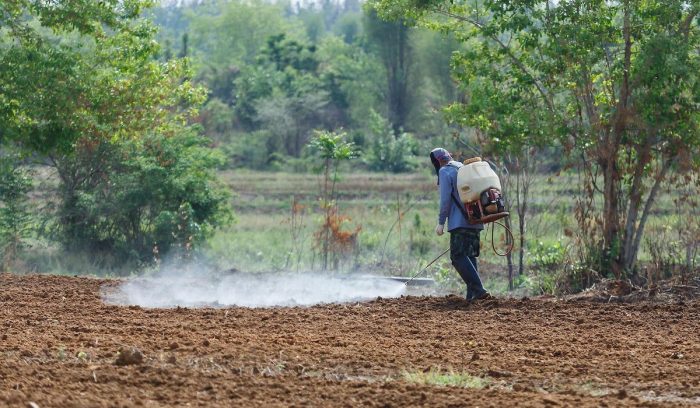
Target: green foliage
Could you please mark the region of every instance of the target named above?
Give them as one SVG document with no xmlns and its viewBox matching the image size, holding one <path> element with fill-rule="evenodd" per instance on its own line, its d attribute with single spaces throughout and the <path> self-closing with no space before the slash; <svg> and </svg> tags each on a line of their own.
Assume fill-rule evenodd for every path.
<svg viewBox="0 0 700 408">
<path fill-rule="evenodd" d="M 265 2 L 259 0 L 249 1 L 237 1 L 212 2 L 188 8 L 185 13 L 188 19 L 191 32 L 192 58 L 204 64 L 219 67 L 237 66 L 241 67 L 255 64 L 259 53 L 271 36 L 284 33 L 295 38 L 302 38 L 302 27 L 283 18 L 284 12 L 284 5 Z"/>
<path fill-rule="evenodd" d="M 111 265 L 144 263 L 179 246 L 186 251 L 202 241 L 212 228 L 223 221 L 225 197 L 213 188 L 212 170 L 220 161 L 188 125 L 206 96 L 206 91 L 190 82 L 192 74 L 187 59 L 159 61 L 154 25 L 139 18 L 142 8 L 152 3 L 142 1 L 109 1 L 96 3 L 65 2 L 58 4 L 22 0 L 3 7 L 3 26 L 8 28 L 0 33 L 0 127 L 3 131 L 3 142 L 13 142 L 32 152 L 46 156 L 58 171 L 60 180 L 58 209 L 55 222 L 57 235 L 66 248 L 91 253 Z M 187 35 L 183 35 L 183 53 L 187 52 Z M 13 216 L 14 222 L 21 224 L 23 217 Z"/>
<path fill-rule="evenodd" d="M 335 186 L 338 179 L 338 167 L 340 162 L 355 158 L 358 154 L 352 142 L 345 141 L 346 134 L 342 132 L 316 131 L 308 146 L 310 156 L 321 162 L 317 169 L 323 172 L 322 188 L 320 200 L 321 208 L 324 212 L 323 223 L 316 233 L 316 246 L 319 248 L 324 270 L 329 267 L 329 260 L 333 262 L 334 269 L 338 268 L 341 255 L 351 252 L 356 249 L 357 237 L 361 229 L 360 225 L 353 231 L 342 230 L 344 225 L 350 218 L 341 214 L 338 210 Z"/>
<path fill-rule="evenodd" d="M 224 141 L 230 137 L 234 130 L 234 116 L 233 109 L 223 101 L 217 98 L 211 98 L 203 107 L 199 116 L 199 120 L 202 126 L 206 130 L 207 136 L 219 142 Z"/>
<path fill-rule="evenodd" d="M 338 22 L 334 28 L 334 33 L 342 39 L 347 44 L 352 44 L 357 41 L 359 36 L 361 35 L 362 30 L 361 13 L 345 13 L 340 17 Z"/>
<path fill-rule="evenodd" d="M 313 137 L 308 146 L 312 156 L 325 160 L 337 161 L 344 160 L 348 160 L 357 157 L 358 154 L 352 142 L 345 141 L 346 134 L 342 132 L 338 133 L 323 131 L 315 131 Z"/>
<path fill-rule="evenodd" d="M 7 28 L 11 35 L 22 40 L 31 40 L 36 34 L 36 28 L 28 16 L 34 16 L 40 21 L 42 25 L 57 31 L 77 31 L 83 35 L 101 36 L 106 28 L 119 29 L 129 25 L 132 20 L 139 16 L 144 7 L 148 7 L 152 5 L 151 1 L 133 0 L 126 1 L 110 0 L 98 2 L 85 2 L 81 3 L 67 2 L 55 3 L 33 0 L 16 0 L 14 1 L 4 1 L 1 6 L 3 11 L 0 15 L 0 26 Z M 79 8 L 80 12 L 75 11 Z"/>
<path fill-rule="evenodd" d="M 403 132 L 395 136 L 393 130 L 387 121 L 377 113 L 372 111 L 369 118 L 370 136 L 369 148 L 364 157 L 365 162 L 371 170 L 377 171 L 404 172 L 414 170 L 409 158 L 416 153 L 417 145 L 410 134 Z"/>
<path fill-rule="evenodd" d="M 319 73 L 334 105 L 338 108 L 338 122 L 351 126 L 356 129 L 362 129 L 366 127 L 368 117 L 373 108 L 381 105 L 386 81 L 381 64 L 375 57 L 356 44 L 347 44 L 337 37 L 329 36 L 320 43 L 317 54 L 320 62 Z"/>
<path fill-rule="evenodd" d="M 436 106 L 455 98 L 455 87 L 446 71 L 454 40 L 445 47 L 438 37 L 424 30 L 416 32 L 401 24 L 387 24 L 361 10 L 358 3 L 339 4 L 327 2 L 315 7 L 237 1 L 204 3 L 157 9 L 156 21 L 164 25 L 160 40 L 164 44 L 178 44 L 183 34 L 190 33 L 190 55 L 198 72 L 197 79 L 212 90 L 201 118 L 205 133 L 221 143 L 240 138 L 240 133 L 259 132 L 266 135 L 266 156 L 278 163 L 295 164 L 313 129 L 348 129 L 349 134 L 358 135 L 367 130 L 367 120 L 372 109 L 389 118 L 396 135 L 409 129 L 418 138 L 446 134 L 444 119 L 435 113 Z M 233 109 L 228 120 L 224 117 L 225 110 L 215 99 Z M 420 50 L 414 53 L 409 46 L 414 39 L 419 40 Z"/>
<path fill-rule="evenodd" d="M 70 152 L 76 141 L 86 134 L 106 139 L 133 137 L 135 132 L 158 128 L 164 124 L 182 120 L 190 113 L 188 104 L 201 102 L 205 92 L 182 78 L 188 75 L 186 64 L 181 61 L 158 63 L 151 58 L 159 51 L 153 38 L 155 31 L 152 25 L 136 18 L 145 2 L 134 1 L 127 3 L 110 1 L 94 7 L 83 5 L 79 13 L 71 9 L 76 4 L 68 3 L 53 7 L 43 3 L 30 6 L 28 2 L 15 3 L 28 7 L 20 20 L 10 24 L 14 28 L 0 33 L 0 86 L 3 90 L 0 100 L 0 120 L 5 140 L 12 140 L 32 150 L 48 154 Z M 157 109 L 169 105 L 171 110 Z"/>
<path fill-rule="evenodd" d="M 319 71 L 320 65 L 315 46 L 302 44 L 281 34 L 269 38 L 259 57 L 258 65 L 243 70 L 241 77 L 236 80 L 237 93 L 235 110 L 241 121 L 251 130 L 260 127 L 269 131 L 273 137 L 268 146 L 268 154 L 285 153 L 294 157 L 300 156 L 313 128 L 334 128 L 343 120 L 335 115 L 344 101 L 341 91 Z"/>
<path fill-rule="evenodd" d="M 237 66 L 230 65 L 222 67 L 218 67 L 214 65 L 208 65 L 201 68 L 198 73 L 196 81 L 205 83 L 210 91 L 209 96 L 210 100 L 218 100 L 230 107 L 234 105 L 236 96 L 235 80 L 240 76 L 240 70 Z"/>
<path fill-rule="evenodd" d="M 453 35 L 465 46 L 453 55 L 452 72 L 466 93 L 466 99 L 447 108 L 448 117 L 457 124 L 477 129 L 490 150 L 499 153 L 520 152 L 528 146 L 561 144 L 564 152 L 581 159 L 581 166 L 587 174 L 601 174 L 601 187 L 597 190 L 584 184 L 581 191 L 604 202 L 603 208 L 587 219 L 579 218 L 581 227 L 593 223 L 594 228 L 582 232 L 595 238 L 600 251 L 607 255 L 606 270 L 618 276 L 634 268 L 648 212 L 653 204 L 659 184 L 667 180 L 668 170 L 678 163 L 697 169 L 700 140 L 698 105 L 700 101 L 700 59 L 695 51 L 700 43 L 697 20 L 700 9 L 698 2 L 625 2 L 534 1 L 514 3 L 508 0 L 468 2 L 398 0 L 375 0 L 370 3 L 380 16 L 405 21 Z"/>
<path fill-rule="evenodd" d="M 175 249 L 188 253 L 207 238 L 213 229 L 224 224 L 228 219 L 227 195 L 216 186 L 213 170 L 221 163 L 222 158 L 206 146 L 206 140 L 190 132 L 183 132 L 175 135 L 147 134 L 143 138 L 117 142 L 102 142 L 81 147 L 57 164 L 63 181 L 60 190 L 62 200 L 57 215 L 59 222 L 57 226 L 58 237 L 67 250 L 92 253 L 97 257 L 103 257 L 114 265 L 125 264 L 140 265 L 147 264 Z"/>
<path fill-rule="evenodd" d="M 530 249 L 529 260 L 530 258 L 530 267 L 532 272 L 529 277 L 525 278 L 524 283 L 532 292 L 546 294 L 557 294 L 559 289 L 558 285 L 560 280 L 566 278 L 566 264 L 568 253 L 567 247 L 559 241 L 548 245 L 539 240 L 534 247 Z"/>
<path fill-rule="evenodd" d="M 530 260 L 532 268 L 537 271 L 546 272 L 553 272 L 561 268 L 565 261 L 567 256 L 567 248 L 559 241 L 556 242 L 550 245 L 545 245 L 542 241 L 538 241 L 536 245 L 530 251 Z"/>
<path fill-rule="evenodd" d="M 244 168 L 262 170 L 269 170 L 275 163 L 275 158 L 272 154 L 276 147 L 276 141 L 269 131 L 263 130 L 246 133 L 235 133 L 221 146 L 222 150 L 228 158 L 230 167 L 235 168 Z"/>
<path fill-rule="evenodd" d="M 32 218 L 29 209 L 28 194 L 32 186 L 31 177 L 20 165 L 19 157 L 13 156 L 2 156 L 0 160 L 0 253 L 3 261 L 0 265 L 4 271 L 9 270 L 20 252 L 26 245 L 26 241 L 31 231 L 31 224 Z"/>
<path fill-rule="evenodd" d="M 410 29 L 405 20 L 400 18 L 396 21 L 385 21 L 379 18 L 375 10 L 370 8 L 366 8 L 364 23 L 367 37 L 371 39 L 372 48 L 384 66 L 387 80 L 385 94 L 386 112 L 395 134 L 400 133 L 407 125 L 409 114 L 412 108 L 411 103 L 414 99 L 412 95 L 413 90 L 410 86 L 413 74 L 412 67 L 412 50 L 410 38 Z"/>
</svg>

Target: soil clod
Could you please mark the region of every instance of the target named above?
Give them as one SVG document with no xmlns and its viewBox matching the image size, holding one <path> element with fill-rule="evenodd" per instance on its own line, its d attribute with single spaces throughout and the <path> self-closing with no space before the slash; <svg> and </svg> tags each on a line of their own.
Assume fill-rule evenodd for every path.
<svg viewBox="0 0 700 408">
<path fill-rule="evenodd" d="M 144 356 L 141 351 L 134 347 L 130 347 L 128 348 L 120 349 L 117 358 L 113 364 L 120 366 L 135 365 L 143 363 Z"/>
</svg>

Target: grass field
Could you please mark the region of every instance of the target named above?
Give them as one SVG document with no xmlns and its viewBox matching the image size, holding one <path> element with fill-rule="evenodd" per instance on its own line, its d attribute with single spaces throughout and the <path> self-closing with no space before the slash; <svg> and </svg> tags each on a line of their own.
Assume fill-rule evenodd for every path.
<svg viewBox="0 0 700 408">
<path fill-rule="evenodd" d="M 322 223 L 322 213 L 319 206 L 320 178 L 314 175 L 302 174 L 240 172 L 228 172 L 221 175 L 225 182 L 236 195 L 233 202 L 238 221 L 233 225 L 216 233 L 206 252 L 224 268 L 231 267 L 248 271 L 272 271 L 284 269 L 319 269 L 313 234 Z M 347 257 L 340 269 L 383 274 L 412 275 L 449 246 L 448 236 L 436 237 L 433 231 L 437 220 L 438 198 L 434 177 L 428 171 L 415 174 L 343 174 L 337 184 L 338 204 L 341 213 L 349 217 L 347 228 L 361 227 L 357 252 Z M 571 201 L 558 194 L 556 186 L 542 182 L 534 193 L 539 198 L 533 205 L 533 219 L 530 226 L 534 238 L 554 243 L 561 238 L 563 229 L 572 226 L 573 219 L 570 214 Z M 483 232 L 482 269 L 487 280 L 491 280 L 492 289 L 505 290 L 505 259 L 494 254 Z M 446 255 L 427 272 L 447 287 L 458 288 L 460 282 Z M 291 207 L 295 198 L 305 207 L 297 229 L 301 238 L 292 240 Z M 556 214 L 544 213 L 540 210 L 555 201 L 558 208 Z"/>
<path fill-rule="evenodd" d="M 236 269 L 249 272 L 303 271 L 320 271 L 319 245 L 314 235 L 322 224 L 323 216 L 320 206 L 321 177 L 313 174 L 228 170 L 220 173 L 222 184 L 233 193 L 231 204 L 235 214 L 235 222 L 215 232 L 202 251 L 205 259 L 217 269 Z M 411 276 L 450 246 L 448 235 L 437 237 L 434 232 L 438 208 L 438 195 L 434 174 L 427 168 L 408 174 L 356 173 L 347 167 L 340 175 L 336 185 L 339 213 L 349 218 L 343 227 L 348 230 L 360 229 L 355 250 L 343 256 L 337 272 L 351 272 Z M 518 281 L 522 290 L 539 290 L 542 285 L 533 281 L 532 267 L 535 253 L 556 254 L 556 261 L 571 260 L 577 228 L 573 210 L 579 182 L 574 174 L 552 175 L 536 175 L 531 189 L 527 219 L 526 278 Z M 34 243 L 29 257 L 36 271 L 70 274 L 91 273 L 99 275 L 110 274 L 88 258 L 64 253 L 57 248 L 40 240 Z M 663 238 L 657 241 L 669 246 L 678 240 L 685 219 L 674 210 L 672 190 L 663 190 L 647 227 L 647 237 Z M 481 272 L 488 288 L 496 293 L 507 290 L 507 272 L 506 259 L 493 253 L 491 242 L 491 229 L 482 233 Z M 445 255 L 424 273 L 433 277 L 446 289 L 461 290 L 462 283 L 450 264 L 449 256 Z M 39 172 L 38 190 L 34 195 L 37 202 L 43 201 L 55 184 L 50 173 Z M 497 226 L 494 238 L 498 250 L 503 251 L 503 229 Z M 644 240 L 639 258 L 648 263 L 650 254 Z M 511 220 L 517 243 L 517 214 L 512 213 Z M 666 248 L 670 257 L 683 255 Z M 298 204 L 295 218 L 292 212 L 294 202 Z"/>
<path fill-rule="evenodd" d="M 249 271 L 272 271 L 284 269 L 318 269 L 319 265 L 313 234 L 321 225 L 322 213 L 319 207 L 320 176 L 308 174 L 268 173 L 241 171 L 229 171 L 221 174 L 223 182 L 235 193 L 233 204 L 237 219 L 236 223 L 216 233 L 205 252 L 222 266 Z M 357 270 L 385 274 L 412 275 L 449 246 L 448 236 L 437 237 L 433 231 L 437 220 L 438 196 L 434 176 L 427 170 L 410 174 L 342 173 L 336 187 L 340 212 L 350 218 L 346 228 L 361 227 L 358 250 L 341 263 L 341 270 Z M 527 226 L 526 265 L 532 261 L 528 255 L 534 247 L 546 248 L 557 246 L 570 251 L 575 236 L 566 236 L 565 231 L 577 231 L 573 211 L 578 182 L 575 175 L 537 175 L 531 188 Z M 672 195 L 667 190 L 661 194 L 647 227 L 647 236 L 664 236 L 668 241 L 677 238 L 672 235 L 683 220 L 672 208 Z M 491 247 L 491 231 L 487 230 L 482 235 L 481 271 L 493 291 L 505 290 L 506 259 L 495 254 Z M 459 285 L 459 280 L 445 255 L 428 272 L 449 287 Z M 294 198 L 305 207 L 294 228 L 292 224 L 291 209 Z M 497 248 L 502 251 L 503 229 L 496 227 L 495 239 Z M 644 261 L 649 261 L 649 254 L 644 243 L 640 257 Z M 517 228 L 517 215 L 512 213 L 513 230 Z M 297 239 L 293 239 L 292 231 L 297 232 Z"/>
</svg>

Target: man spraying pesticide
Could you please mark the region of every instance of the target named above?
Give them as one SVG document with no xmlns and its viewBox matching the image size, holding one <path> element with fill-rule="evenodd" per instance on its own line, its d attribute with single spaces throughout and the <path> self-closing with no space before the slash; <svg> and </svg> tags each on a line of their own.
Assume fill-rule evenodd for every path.
<svg viewBox="0 0 700 408">
<path fill-rule="evenodd" d="M 441 147 L 431 150 L 430 157 L 437 173 L 440 198 L 438 222 L 435 231 L 438 236 L 443 235 L 446 221 L 450 235 L 450 258 L 453 265 L 467 286 L 466 300 L 488 299 L 492 297 L 484 287 L 479 276 L 477 259 L 480 251 L 480 233 L 484 228 L 483 224 L 508 216 L 504 209 L 500 183 L 496 175 L 487 163 L 478 158 L 468 160 L 463 164 L 453 160 L 449 152 Z"/>
</svg>

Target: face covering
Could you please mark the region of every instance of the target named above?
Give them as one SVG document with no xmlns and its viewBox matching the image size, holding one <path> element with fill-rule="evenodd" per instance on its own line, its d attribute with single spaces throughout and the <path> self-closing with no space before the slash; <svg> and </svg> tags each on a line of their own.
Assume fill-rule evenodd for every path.
<svg viewBox="0 0 700 408">
<path fill-rule="evenodd" d="M 435 148 L 430 153 L 430 158 L 432 163 L 435 168 L 436 174 L 438 177 L 438 186 L 439 184 L 439 170 L 441 166 L 440 159 L 451 158 L 450 154 L 445 149 L 441 148 Z"/>
</svg>

